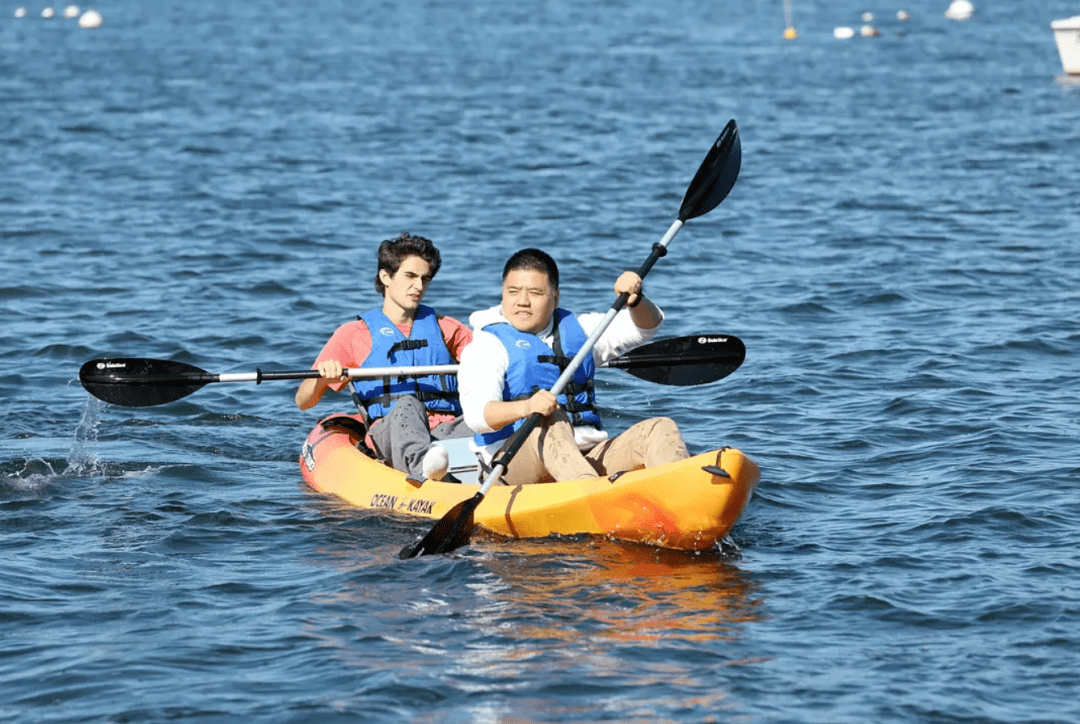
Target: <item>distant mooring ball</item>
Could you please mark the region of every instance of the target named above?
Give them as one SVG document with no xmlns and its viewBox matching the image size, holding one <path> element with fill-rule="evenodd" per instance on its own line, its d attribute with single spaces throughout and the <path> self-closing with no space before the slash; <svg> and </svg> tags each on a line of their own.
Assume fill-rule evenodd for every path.
<svg viewBox="0 0 1080 724">
<path fill-rule="evenodd" d="M 103 19 L 100 13 L 95 10 L 91 9 L 83 13 L 80 17 L 78 22 L 80 27 L 85 28 L 99 28 L 103 23 Z"/>
<path fill-rule="evenodd" d="M 790 40 L 798 38 L 798 33 L 794 27 L 789 26 L 785 29 L 784 34 L 784 38 Z"/>
<path fill-rule="evenodd" d="M 945 13 L 945 18 L 958 21 L 965 21 L 971 18 L 975 9 L 973 3 L 968 0 L 953 0 Z"/>
</svg>

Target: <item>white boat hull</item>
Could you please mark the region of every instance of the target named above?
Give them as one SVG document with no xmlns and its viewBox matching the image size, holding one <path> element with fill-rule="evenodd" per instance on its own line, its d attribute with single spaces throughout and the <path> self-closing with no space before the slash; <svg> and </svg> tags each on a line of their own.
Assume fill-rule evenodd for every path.
<svg viewBox="0 0 1080 724">
<path fill-rule="evenodd" d="M 1065 19 L 1055 20 L 1051 24 L 1064 72 L 1070 75 L 1080 75 L 1080 15 Z"/>
</svg>

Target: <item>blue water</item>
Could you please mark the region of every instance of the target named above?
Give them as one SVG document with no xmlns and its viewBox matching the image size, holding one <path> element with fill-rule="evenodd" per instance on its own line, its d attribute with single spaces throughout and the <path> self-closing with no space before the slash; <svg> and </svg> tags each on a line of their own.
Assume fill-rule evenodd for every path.
<svg viewBox="0 0 1080 724">
<path fill-rule="evenodd" d="M 1079 722 L 1080 398 L 1076 357 L 1080 344 L 1080 83 L 1064 78 L 1048 23 L 1080 12 L 1075 0 L 980 1 L 970 22 L 945 21 L 946 0 L 791 0 L 798 40 L 785 42 L 781 2 L 409 0 L 395 3 L 270 0 L 239 2 L 106 0 L 97 31 L 0 5 L 0 701 L 1 722 L 356 722 Z M 399 561 L 395 554 L 430 525 L 364 514 L 306 488 L 296 467 L 299 445 L 319 414 L 347 408 L 346 398 L 300 413 L 290 383 L 211 385 L 175 404 L 142 410 L 108 406 L 87 397 L 76 377 L 83 361 L 106 355 L 172 358 L 216 372 L 306 368 L 334 327 L 375 304 L 372 260 L 377 242 L 409 229 L 439 243 L 445 263 L 426 300 L 457 317 L 496 301 L 502 261 L 521 245 L 542 245 L 562 262 L 564 304 L 606 310 L 618 271 L 639 266 L 673 219 L 692 173 L 729 117 L 742 129 L 743 173 L 727 201 L 686 225 L 646 282 L 669 316 L 665 335 L 726 332 L 745 340 L 748 360 L 730 379 L 700 388 L 664 388 L 612 371 L 599 380 L 606 418 L 615 430 L 655 413 L 675 417 L 693 449 L 738 445 L 761 464 L 763 481 L 725 551 L 694 557 L 588 538 L 517 541 L 481 537 L 455 555 Z M 863 10 L 876 12 L 880 38 L 833 39 L 835 25 L 859 26 Z"/>
</svg>

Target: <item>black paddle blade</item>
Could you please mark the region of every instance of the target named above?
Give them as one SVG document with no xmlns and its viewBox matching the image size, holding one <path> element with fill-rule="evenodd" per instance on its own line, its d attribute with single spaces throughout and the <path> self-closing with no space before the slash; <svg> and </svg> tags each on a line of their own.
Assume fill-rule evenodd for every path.
<svg viewBox="0 0 1080 724">
<path fill-rule="evenodd" d="M 683 222 L 706 214 L 723 201 L 735 184 L 741 165 L 741 143 L 736 122 L 732 118 L 724 128 L 700 166 L 683 198 L 678 217 Z"/>
<path fill-rule="evenodd" d="M 165 360 L 134 358 L 112 358 L 87 361 L 81 368 L 79 374 L 80 382 L 91 395 L 111 404 L 130 407 L 145 407 L 164 404 L 187 396 L 218 377 L 186 363 Z"/>
<path fill-rule="evenodd" d="M 422 555 L 446 553 L 468 544 L 475 526 L 474 519 L 474 511 L 484 496 L 479 493 L 473 497 L 451 508 L 426 536 L 414 544 L 405 547 L 399 554 L 399 558 L 407 559 Z"/>
<path fill-rule="evenodd" d="M 607 366 L 620 368 L 639 378 L 661 384 L 680 386 L 700 385 L 718 380 L 732 374 L 745 360 L 745 346 L 741 340 L 731 335 L 712 334 L 682 337 L 654 342 L 609 362 Z"/>
</svg>

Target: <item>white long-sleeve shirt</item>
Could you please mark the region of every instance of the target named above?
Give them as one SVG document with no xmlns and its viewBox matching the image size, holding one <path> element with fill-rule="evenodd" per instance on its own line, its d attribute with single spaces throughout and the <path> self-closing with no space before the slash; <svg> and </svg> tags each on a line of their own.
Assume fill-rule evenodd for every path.
<svg viewBox="0 0 1080 724">
<path fill-rule="evenodd" d="M 466 425 L 475 432 L 486 433 L 495 431 L 485 422 L 484 409 L 490 401 L 502 401 L 509 356 L 505 348 L 498 338 L 482 329 L 488 325 L 506 321 L 500 305 L 491 308 L 474 312 L 468 320 L 474 331 L 472 342 L 462 351 L 458 375 L 458 392 Z M 624 308 L 618 313 L 596 343 L 592 351 L 596 366 L 600 367 L 651 340 L 659 329 L 662 323 L 651 329 L 642 329 L 635 325 L 628 310 Z M 575 427 L 575 436 L 580 449 L 587 450 L 609 437 L 607 432 L 589 426 Z M 606 313 L 584 313 L 576 316 L 586 335 L 591 335 L 606 317 Z M 503 441 L 480 447 L 472 440 L 469 445 L 489 464 Z M 548 347 L 553 345 L 553 319 L 538 336 Z"/>
</svg>

